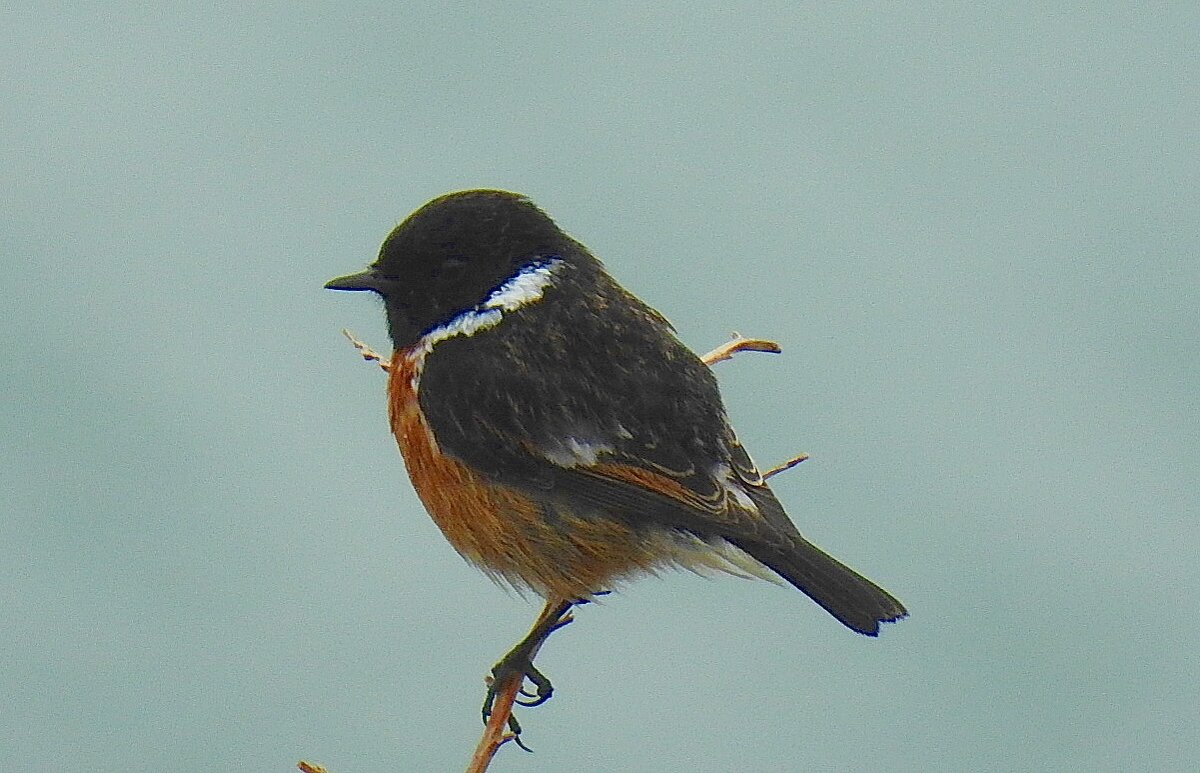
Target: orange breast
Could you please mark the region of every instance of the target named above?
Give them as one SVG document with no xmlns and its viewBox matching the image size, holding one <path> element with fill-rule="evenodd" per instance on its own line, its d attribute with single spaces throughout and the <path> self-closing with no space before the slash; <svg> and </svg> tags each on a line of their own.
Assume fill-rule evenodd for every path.
<svg viewBox="0 0 1200 773">
<path fill-rule="evenodd" d="M 576 514 L 558 506 L 537 503 L 508 487 L 489 483 L 461 463 L 442 454 L 422 414 L 416 394 L 424 352 L 396 352 L 391 363 L 388 387 L 390 424 L 416 492 L 435 523 L 458 553 L 494 578 L 518 587 L 527 587 L 549 598 L 575 599 L 609 587 L 614 578 L 662 563 L 645 539 L 639 539 L 629 527 L 600 513 Z"/>
</svg>

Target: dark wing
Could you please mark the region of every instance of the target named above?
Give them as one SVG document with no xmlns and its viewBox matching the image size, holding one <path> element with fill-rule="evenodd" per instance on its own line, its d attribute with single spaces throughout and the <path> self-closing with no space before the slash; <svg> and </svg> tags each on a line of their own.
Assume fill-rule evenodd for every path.
<svg viewBox="0 0 1200 773">
<path fill-rule="evenodd" d="M 874 636 L 880 621 L 901 617 L 905 611 L 891 596 L 802 539 L 730 429 L 712 372 L 676 338 L 663 318 L 603 276 L 577 270 L 561 276 L 562 285 L 548 290 L 542 301 L 508 314 L 497 327 L 441 341 L 426 359 L 420 382 L 421 408 L 441 449 L 487 475 L 543 497 L 556 498 L 621 519 L 632 527 L 674 530 L 734 544 L 809 595 L 850 628 Z"/>
<path fill-rule="evenodd" d="M 708 469 L 727 459 L 727 424 L 713 373 L 674 337 L 667 322 L 600 272 L 570 263 L 563 266 L 541 300 L 506 314 L 497 326 L 441 341 L 427 357 L 420 378 L 420 406 L 442 448 L 481 470 L 508 480 L 536 474 L 546 459 L 561 467 L 591 464 L 599 460 L 631 462 L 686 482 L 704 496 L 715 495 Z"/>
</svg>

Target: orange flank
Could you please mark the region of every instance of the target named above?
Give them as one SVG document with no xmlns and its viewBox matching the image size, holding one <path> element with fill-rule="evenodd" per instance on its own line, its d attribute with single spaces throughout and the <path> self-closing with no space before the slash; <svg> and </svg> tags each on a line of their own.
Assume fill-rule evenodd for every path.
<svg viewBox="0 0 1200 773">
<path fill-rule="evenodd" d="M 580 599 L 612 586 L 613 580 L 663 565 L 663 557 L 651 540 L 641 539 L 632 528 L 602 513 L 576 513 L 559 504 L 539 504 L 510 487 L 493 485 L 454 459 L 442 454 L 423 416 L 415 388 L 425 352 L 421 349 L 395 352 L 389 369 L 388 396 L 390 422 L 414 488 L 431 517 L 457 552 L 491 576 L 518 588 L 527 587 L 549 599 Z"/>
</svg>

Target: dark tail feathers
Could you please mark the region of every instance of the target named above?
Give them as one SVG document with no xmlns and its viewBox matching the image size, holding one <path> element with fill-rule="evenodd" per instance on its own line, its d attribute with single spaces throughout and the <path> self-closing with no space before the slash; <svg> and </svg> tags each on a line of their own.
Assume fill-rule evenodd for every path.
<svg viewBox="0 0 1200 773">
<path fill-rule="evenodd" d="M 778 547 L 758 544 L 738 544 L 741 548 L 807 595 L 850 629 L 869 636 L 877 636 L 881 622 L 891 622 L 906 617 L 908 613 L 900 602 L 880 587 L 798 536 L 793 537 L 791 549 L 785 550 Z"/>
</svg>

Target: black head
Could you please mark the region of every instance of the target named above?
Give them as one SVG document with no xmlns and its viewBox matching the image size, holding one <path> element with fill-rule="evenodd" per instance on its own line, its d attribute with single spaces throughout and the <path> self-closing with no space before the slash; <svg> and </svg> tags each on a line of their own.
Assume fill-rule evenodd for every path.
<svg viewBox="0 0 1200 773">
<path fill-rule="evenodd" d="M 394 346 L 401 349 L 416 342 L 421 335 L 484 301 L 490 293 L 527 265 L 550 255 L 564 256 L 583 248 L 561 231 L 549 217 L 524 196 L 500 190 L 471 190 L 447 194 L 425 204 L 396 227 L 384 241 L 378 258 L 365 272 L 335 279 L 324 285 L 331 290 L 370 290 L 382 296 L 386 302 L 389 330 Z"/>
</svg>

